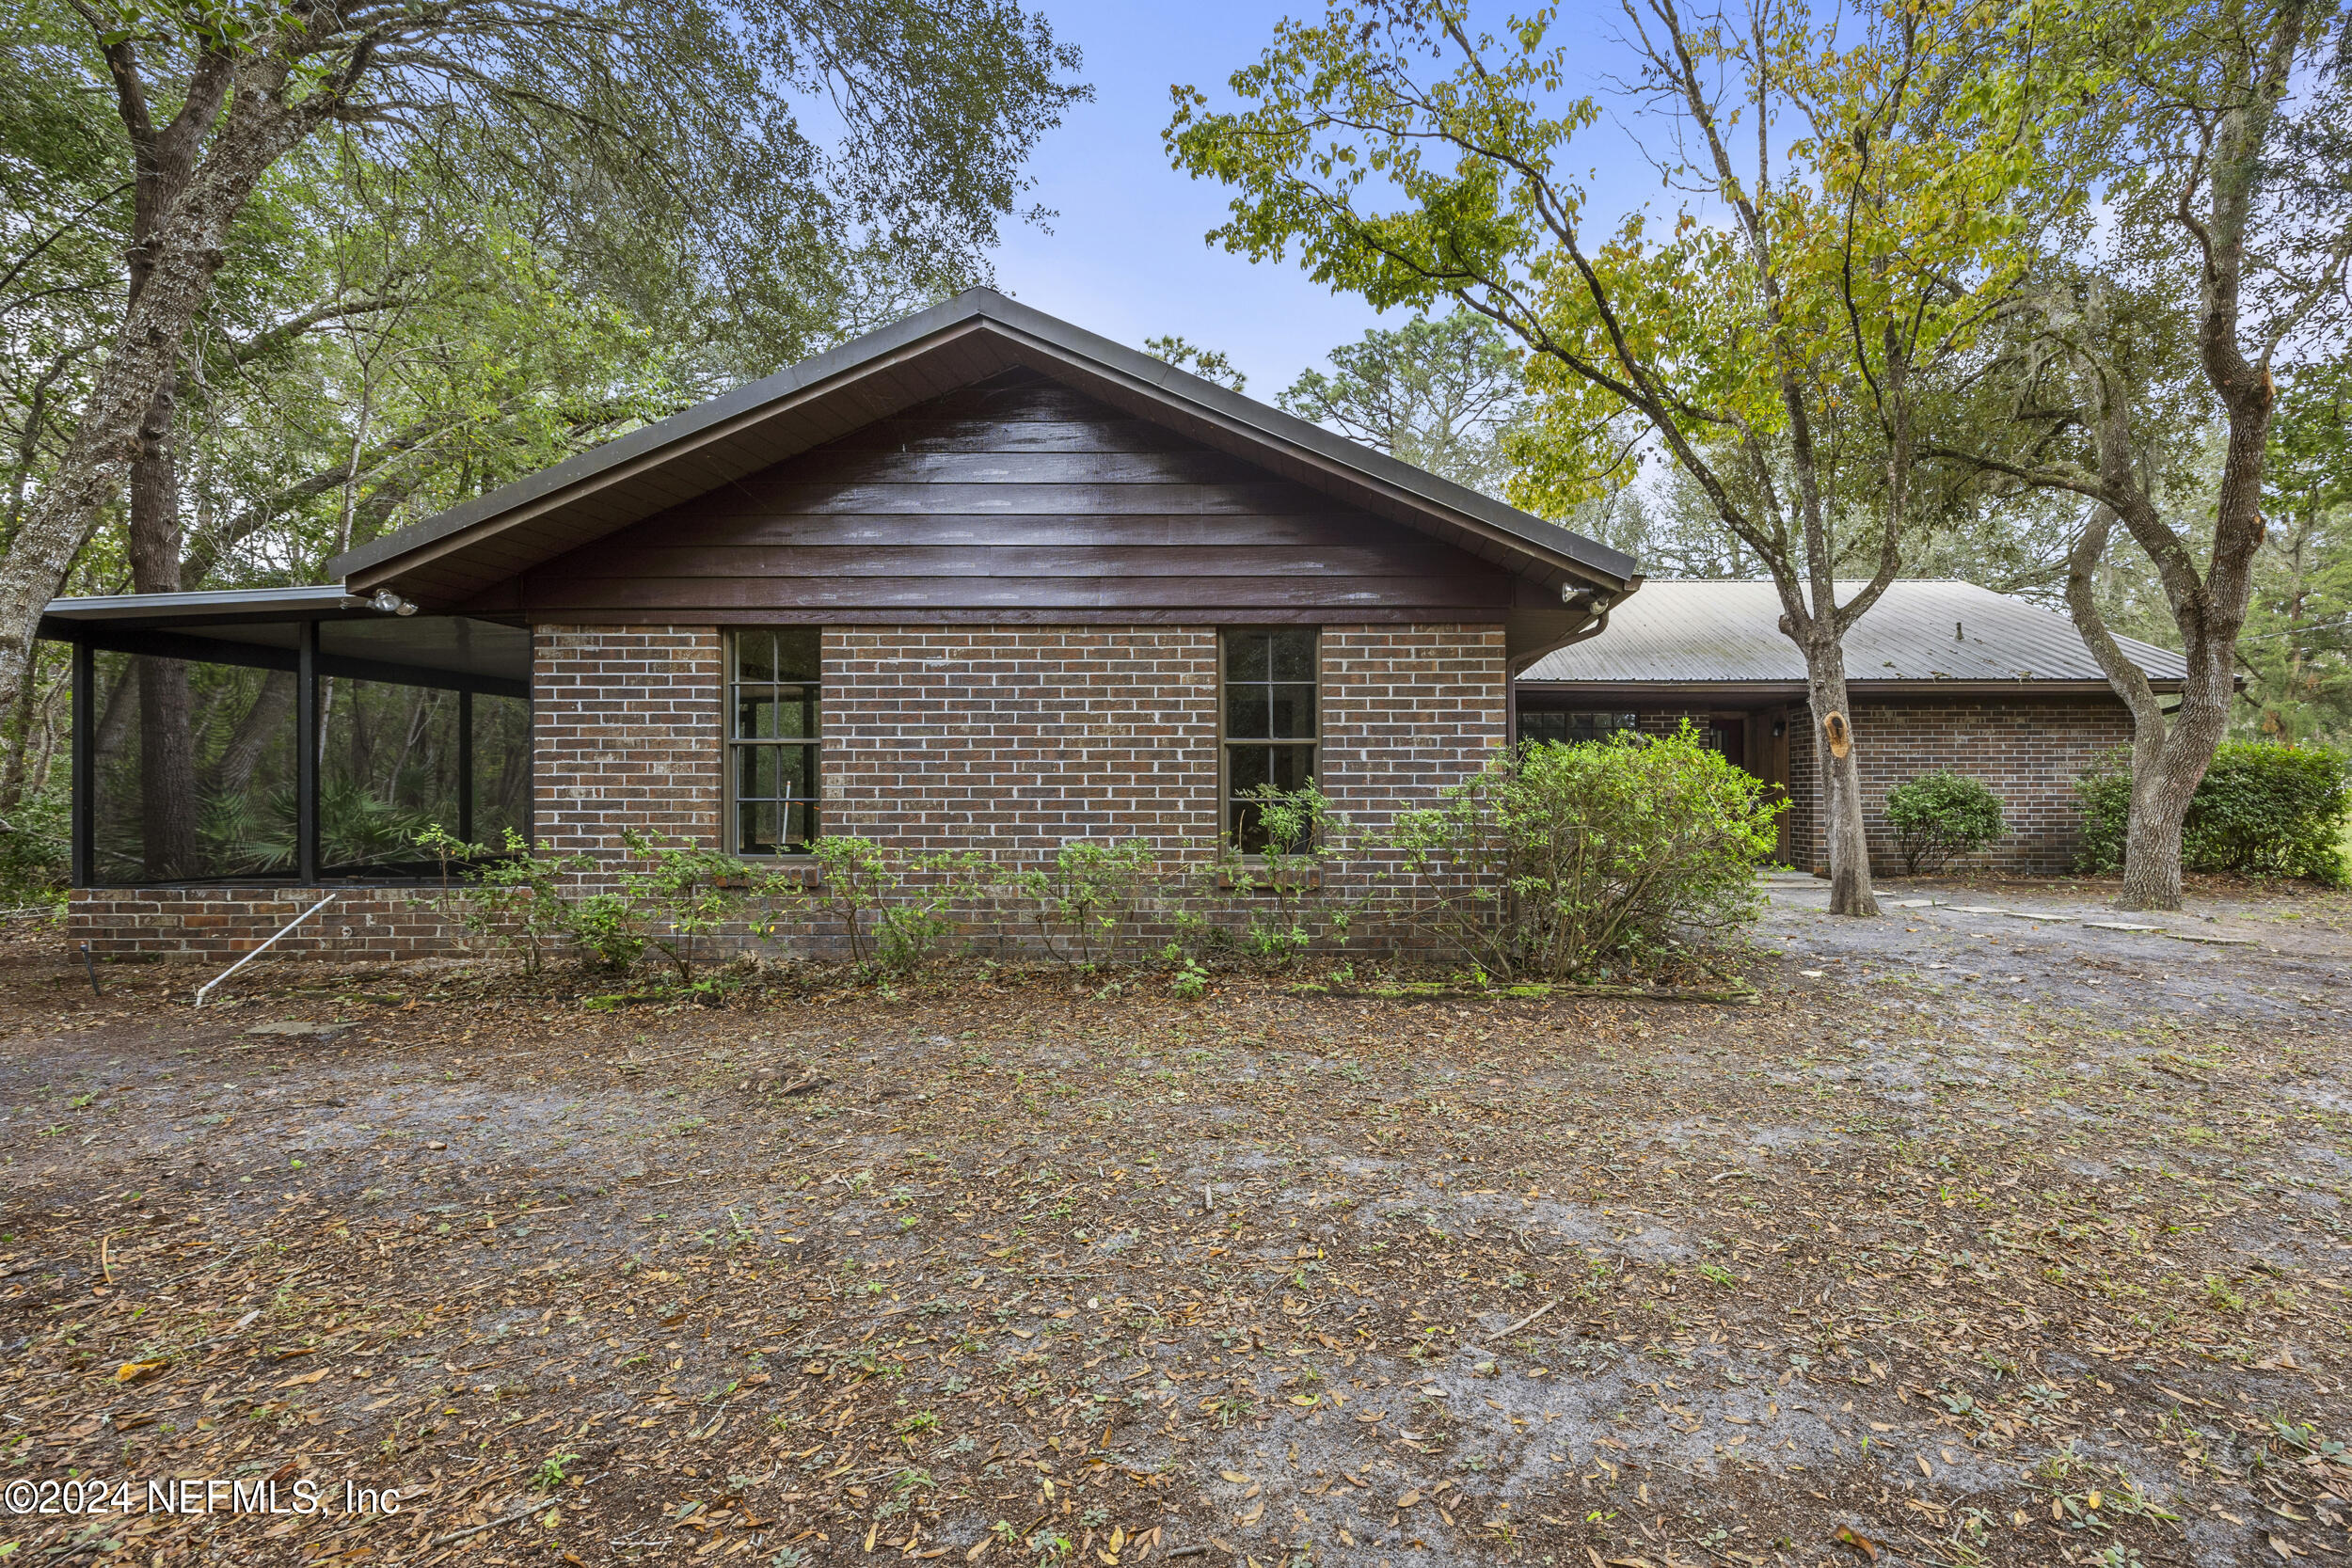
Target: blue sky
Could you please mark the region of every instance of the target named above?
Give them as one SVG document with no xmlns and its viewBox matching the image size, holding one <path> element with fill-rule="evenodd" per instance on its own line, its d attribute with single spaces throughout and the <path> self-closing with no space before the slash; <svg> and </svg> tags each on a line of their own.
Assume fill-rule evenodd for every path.
<svg viewBox="0 0 2352 1568">
<path fill-rule="evenodd" d="M 1223 83 L 1232 71 L 1256 58 L 1282 16 L 1320 15 L 1321 8 L 1207 0 L 1125 4 L 1116 0 L 1035 0 L 1061 36 L 1085 50 L 1084 75 L 1097 93 L 1043 143 L 1031 163 L 1038 200 L 1058 212 L 1050 233 L 1030 228 L 1009 233 L 996 257 L 999 286 L 1034 307 L 1130 344 L 1172 332 L 1229 355 L 1248 377 L 1248 392 L 1269 402 L 1304 369 L 1379 320 L 1360 300 L 1329 294 L 1292 261 L 1256 264 L 1203 243 L 1203 235 L 1223 218 L 1226 196 L 1222 186 L 1192 181 L 1169 167 L 1160 144 L 1173 82 L 1200 86 L 1216 103 L 1231 103 Z M 1613 42 L 1616 8 L 1598 0 L 1569 0 L 1564 24 L 1590 44 L 1595 68 L 1623 57 Z M 1656 182 L 1626 158 L 1623 139 L 1598 127 L 1594 153 L 1613 155 L 1598 184 L 1605 202 L 1641 199 L 1639 185 Z"/>
</svg>

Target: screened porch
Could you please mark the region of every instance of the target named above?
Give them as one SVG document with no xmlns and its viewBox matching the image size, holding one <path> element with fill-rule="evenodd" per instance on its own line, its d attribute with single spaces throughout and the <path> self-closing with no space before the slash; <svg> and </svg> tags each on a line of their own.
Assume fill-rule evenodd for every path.
<svg viewBox="0 0 2352 1568">
<path fill-rule="evenodd" d="M 330 587 L 58 599 L 47 606 L 40 635 L 71 645 L 72 657 L 72 877 L 75 887 L 108 888 L 218 883 L 317 884 L 404 881 L 440 876 L 445 860 L 419 844 L 437 828 L 457 844 L 500 847 L 532 832 L 529 628 L 474 617 L 405 613 L 397 599 L 379 606 Z"/>
</svg>

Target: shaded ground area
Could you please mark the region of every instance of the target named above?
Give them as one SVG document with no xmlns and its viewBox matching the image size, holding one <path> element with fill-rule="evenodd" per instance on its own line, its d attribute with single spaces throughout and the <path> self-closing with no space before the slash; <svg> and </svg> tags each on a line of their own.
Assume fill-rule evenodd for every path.
<svg viewBox="0 0 2352 1568">
<path fill-rule="evenodd" d="M 1801 878 L 1781 880 L 1745 965 L 1764 997 L 1748 1006 L 1601 999 L 1347 1000 L 1236 974 L 1183 1002 L 1155 975 L 1076 988 L 1065 976 L 974 970 L 893 993 L 779 987 L 721 1008 L 592 1012 L 574 995 L 463 971 L 264 971 L 224 1009 L 188 1010 L 193 971 L 110 968 L 102 1000 L 50 938 L 21 937 L 0 976 L 0 1481 L 103 1511 L 0 1517 L 8 1562 L 960 1562 L 1672 1563 L 2250 1563 L 2346 1557 L 2345 1351 L 2352 1092 L 2345 1006 L 2352 899 L 2217 889 L 2169 923 L 2249 947 L 2102 929 L 2097 890 L 2058 884 L 1890 887 L 1883 923 L 1830 922 Z M 149 1481 L 224 1481 L 208 1514 L 153 1510 Z M 232 1486 L 276 1481 L 281 1509 L 313 1484 L 319 1513 L 236 1512 Z M 361 1489 L 399 1489 L 400 1513 L 365 1512 Z"/>
</svg>

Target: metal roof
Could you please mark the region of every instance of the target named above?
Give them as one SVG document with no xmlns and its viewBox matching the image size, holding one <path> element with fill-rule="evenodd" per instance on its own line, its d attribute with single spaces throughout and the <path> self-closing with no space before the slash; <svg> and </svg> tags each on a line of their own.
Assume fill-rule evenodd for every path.
<svg viewBox="0 0 2352 1568">
<path fill-rule="evenodd" d="M 1588 587 L 1621 595 L 1638 569 L 1630 556 L 983 288 L 956 297 L 334 558 L 326 569 L 358 592 L 387 585 L 431 607 L 448 607 L 529 566 L 944 393 L 1019 365 L 1363 509 L 1455 543 L 1486 560 L 1565 592 Z"/>
<path fill-rule="evenodd" d="M 2067 615 L 1958 579 L 1898 579 L 1845 636 L 1848 684 L 1864 688 L 1879 683 L 2001 685 L 2036 682 L 2106 685 L 2105 675 Z M 1783 607 L 1772 581 L 1653 580 L 1613 610 L 1604 632 L 1538 659 L 1520 678 L 1520 684 L 1804 685 L 1807 674 L 1802 651 L 1777 627 Z M 2182 655 L 2122 638 L 2122 648 L 2159 686 L 2179 684 L 2186 673 Z M 1865 584 L 1839 582 L 1841 602 Z"/>
<path fill-rule="evenodd" d="M 190 621 L 220 622 L 251 617 L 259 619 L 310 618 L 333 612 L 367 609 L 367 601 L 347 594 L 338 585 L 303 585 L 291 587 L 107 595 L 63 596 L 49 601 L 43 610 L 44 619 L 64 622 L 130 622 L 157 626 Z"/>
</svg>

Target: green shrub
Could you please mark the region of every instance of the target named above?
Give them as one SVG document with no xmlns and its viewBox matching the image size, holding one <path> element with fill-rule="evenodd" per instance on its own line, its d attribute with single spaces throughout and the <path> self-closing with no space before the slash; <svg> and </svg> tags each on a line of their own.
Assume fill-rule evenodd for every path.
<svg viewBox="0 0 2352 1568">
<path fill-rule="evenodd" d="M 1230 838 L 1219 848 L 1216 878 L 1226 890 L 1246 895 L 1247 919 L 1239 932 L 1230 933 L 1241 948 L 1263 965 L 1278 967 L 1295 963 L 1321 939 L 1346 942 L 1355 912 L 1345 900 L 1329 895 L 1325 887 L 1326 875 L 1346 858 L 1352 847 L 1350 824 L 1311 777 L 1296 789 L 1281 790 L 1270 784 L 1260 785 L 1240 797 L 1253 804 L 1264 844 L 1253 856 Z"/>
<path fill-rule="evenodd" d="M 505 831 L 502 847 L 466 843 L 435 824 L 415 834 L 412 842 L 439 863 L 443 889 L 434 901 L 475 936 L 521 951 L 529 974 L 538 974 L 559 942 L 578 938 L 579 911 L 564 891 L 568 878 L 594 865 L 590 856 L 547 854 L 511 827 Z M 463 881 L 462 892 L 450 887 L 453 869 Z"/>
<path fill-rule="evenodd" d="M 2183 864 L 2191 871 L 2240 871 L 2309 879 L 2342 886 L 2352 874 L 2344 844 L 2347 824 L 2352 822 L 2352 759 L 2343 751 L 2323 746 L 2233 740 L 2221 745 L 2194 795 L 2184 825 Z M 2075 782 L 2085 829 L 2080 863 L 2090 870 L 2114 870 L 2123 861 L 2131 794 L 2128 748 L 2121 747 L 2104 754 Z"/>
<path fill-rule="evenodd" d="M 1755 875 L 1777 847 L 1774 819 L 1781 807 L 1762 784 L 1708 748 L 1687 721 L 1677 734 L 1646 741 L 1623 734 L 1604 742 L 1531 744 L 1496 760 L 1471 780 L 1445 790 L 1440 806 L 1402 816 L 1387 839 L 1405 890 L 1401 916 L 1457 959 L 1498 978 L 1571 979 L 1613 959 L 1638 963 L 1661 954 L 1678 930 L 1722 929 L 1752 919 L 1761 904 Z"/>
<path fill-rule="evenodd" d="M 1025 906 L 1041 942 L 1052 956 L 1073 968 L 1090 968 L 1098 962 L 1115 961 L 1140 905 L 1153 888 L 1157 871 L 1154 855 L 1147 840 L 1133 838 L 1114 844 L 1087 841 L 1066 842 L 1043 863 L 1022 868 L 1004 879 L 1009 892 Z"/>
<path fill-rule="evenodd" d="M 0 821 L 0 901 L 11 906 L 56 898 L 71 876 L 70 799 L 61 783 L 42 794 L 25 798 Z"/>
<path fill-rule="evenodd" d="M 1978 780 L 1946 770 L 1922 775 L 1889 791 L 1884 807 L 1908 873 L 1942 870 L 1957 858 L 1982 850 L 2007 832 L 2000 802 L 1990 788 Z"/>
</svg>

